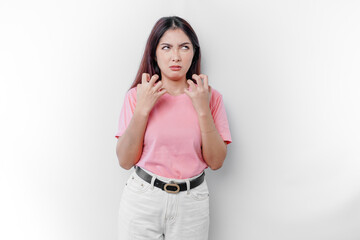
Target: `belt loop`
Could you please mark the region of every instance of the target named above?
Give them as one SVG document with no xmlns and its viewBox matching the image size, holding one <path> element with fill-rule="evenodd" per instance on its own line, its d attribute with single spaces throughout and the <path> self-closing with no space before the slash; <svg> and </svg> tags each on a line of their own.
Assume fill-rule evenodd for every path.
<svg viewBox="0 0 360 240">
<path fill-rule="evenodd" d="M 154 183 L 156 179 L 155 175 L 154 177 L 153 175 L 151 181 L 152 191 L 154 188 Z"/>
<path fill-rule="evenodd" d="M 187 179 L 185 180 L 187 187 L 187 194 L 191 193 L 190 192 L 190 183 L 189 179 Z"/>
</svg>

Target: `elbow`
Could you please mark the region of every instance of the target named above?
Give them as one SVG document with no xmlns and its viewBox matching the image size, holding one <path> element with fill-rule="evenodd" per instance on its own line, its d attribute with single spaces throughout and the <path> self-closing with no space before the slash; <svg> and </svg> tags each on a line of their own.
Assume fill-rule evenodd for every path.
<svg viewBox="0 0 360 240">
<path fill-rule="evenodd" d="M 218 158 L 214 158 L 211 162 L 210 160 L 211 164 L 207 165 L 213 170 L 217 170 L 220 169 L 223 165 L 224 161 L 226 157 L 226 148 L 225 151 L 220 155 L 216 157 Z"/>
<path fill-rule="evenodd" d="M 212 169 L 210 170 L 214 170 L 213 171 L 220 169 L 222 166 L 222 164 L 217 164 L 215 165 L 208 166 Z"/>
<path fill-rule="evenodd" d="M 223 161 L 221 162 L 209 165 L 209 167 L 213 170 L 217 170 L 221 168 L 223 164 Z"/>
<path fill-rule="evenodd" d="M 119 163 L 120 167 L 121 167 L 126 170 L 130 170 L 133 166 L 133 165 L 128 163 L 124 161 L 120 161 L 119 159 Z"/>
<path fill-rule="evenodd" d="M 126 170 L 128 170 L 132 168 L 134 164 L 133 163 L 133 162 L 129 160 L 132 157 L 123 153 L 126 151 L 121 150 L 120 146 L 120 140 L 119 138 L 116 149 L 116 153 L 120 167 Z"/>
<path fill-rule="evenodd" d="M 120 167 L 126 170 L 128 170 L 132 168 L 134 164 L 130 161 L 126 160 L 126 157 L 122 156 L 118 153 L 117 152 L 117 156 Z"/>
</svg>

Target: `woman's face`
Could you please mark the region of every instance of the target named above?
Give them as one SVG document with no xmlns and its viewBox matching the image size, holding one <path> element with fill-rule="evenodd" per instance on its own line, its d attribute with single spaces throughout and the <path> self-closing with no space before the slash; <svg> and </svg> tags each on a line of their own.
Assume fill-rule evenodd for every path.
<svg viewBox="0 0 360 240">
<path fill-rule="evenodd" d="M 193 46 L 190 40 L 186 34 L 180 29 L 168 29 L 163 35 L 159 41 L 158 45 L 156 49 L 156 60 L 161 72 L 161 78 L 171 80 L 186 80 L 186 74 L 190 67 L 194 54 Z"/>
</svg>

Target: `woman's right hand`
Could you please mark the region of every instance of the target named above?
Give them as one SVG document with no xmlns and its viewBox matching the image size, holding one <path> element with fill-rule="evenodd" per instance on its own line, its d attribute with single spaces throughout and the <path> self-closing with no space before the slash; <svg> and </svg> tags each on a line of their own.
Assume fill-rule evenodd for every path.
<svg viewBox="0 0 360 240">
<path fill-rule="evenodd" d="M 161 89 L 162 85 L 162 81 L 160 81 L 155 84 L 156 80 L 160 77 L 157 74 L 153 75 L 150 80 L 150 74 L 146 73 L 142 73 L 142 83 L 137 85 L 137 97 L 135 111 L 136 111 L 147 116 L 149 115 L 152 109 L 157 101 L 162 95 L 166 93 L 166 89 Z"/>
</svg>

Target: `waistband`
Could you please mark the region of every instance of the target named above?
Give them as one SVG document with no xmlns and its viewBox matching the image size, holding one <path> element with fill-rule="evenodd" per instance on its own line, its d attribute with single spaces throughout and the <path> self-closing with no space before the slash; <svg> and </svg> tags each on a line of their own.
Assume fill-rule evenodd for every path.
<svg viewBox="0 0 360 240">
<path fill-rule="evenodd" d="M 192 189 L 202 184 L 205 178 L 205 172 L 202 172 L 201 174 L 190 179 L 182 179 L 179 181 L 175 181 L 171 179 L 167 178 L 159 177 L 155 174 L 152 174 L 148 171 L 137 166 L 136 165 L 135 170 L 136 174 L 145 181 L 152 185 L 157 187 L 168 193 L 178 193 L 178 192 Z M 165 179 L 165 182 L 161 181 Z"/>
<path fill-rule="evenodd" d="M 160 180 L 167 182 L 173 181 L 176 182 L 180 183 L 182 182 L 186 182 L 188 180 L 190 181 L 195 179 L 202 175 L 204 172 L 204 171 L 193 177 L 185 179 L 168 178 L 152 173 L 152 172 L 145 169 L 136 165 L 134 167 L 135 171 L 137 168 L 141 168 L 144 171 L 150 175 L 155 177 Z"/>
</svg>

